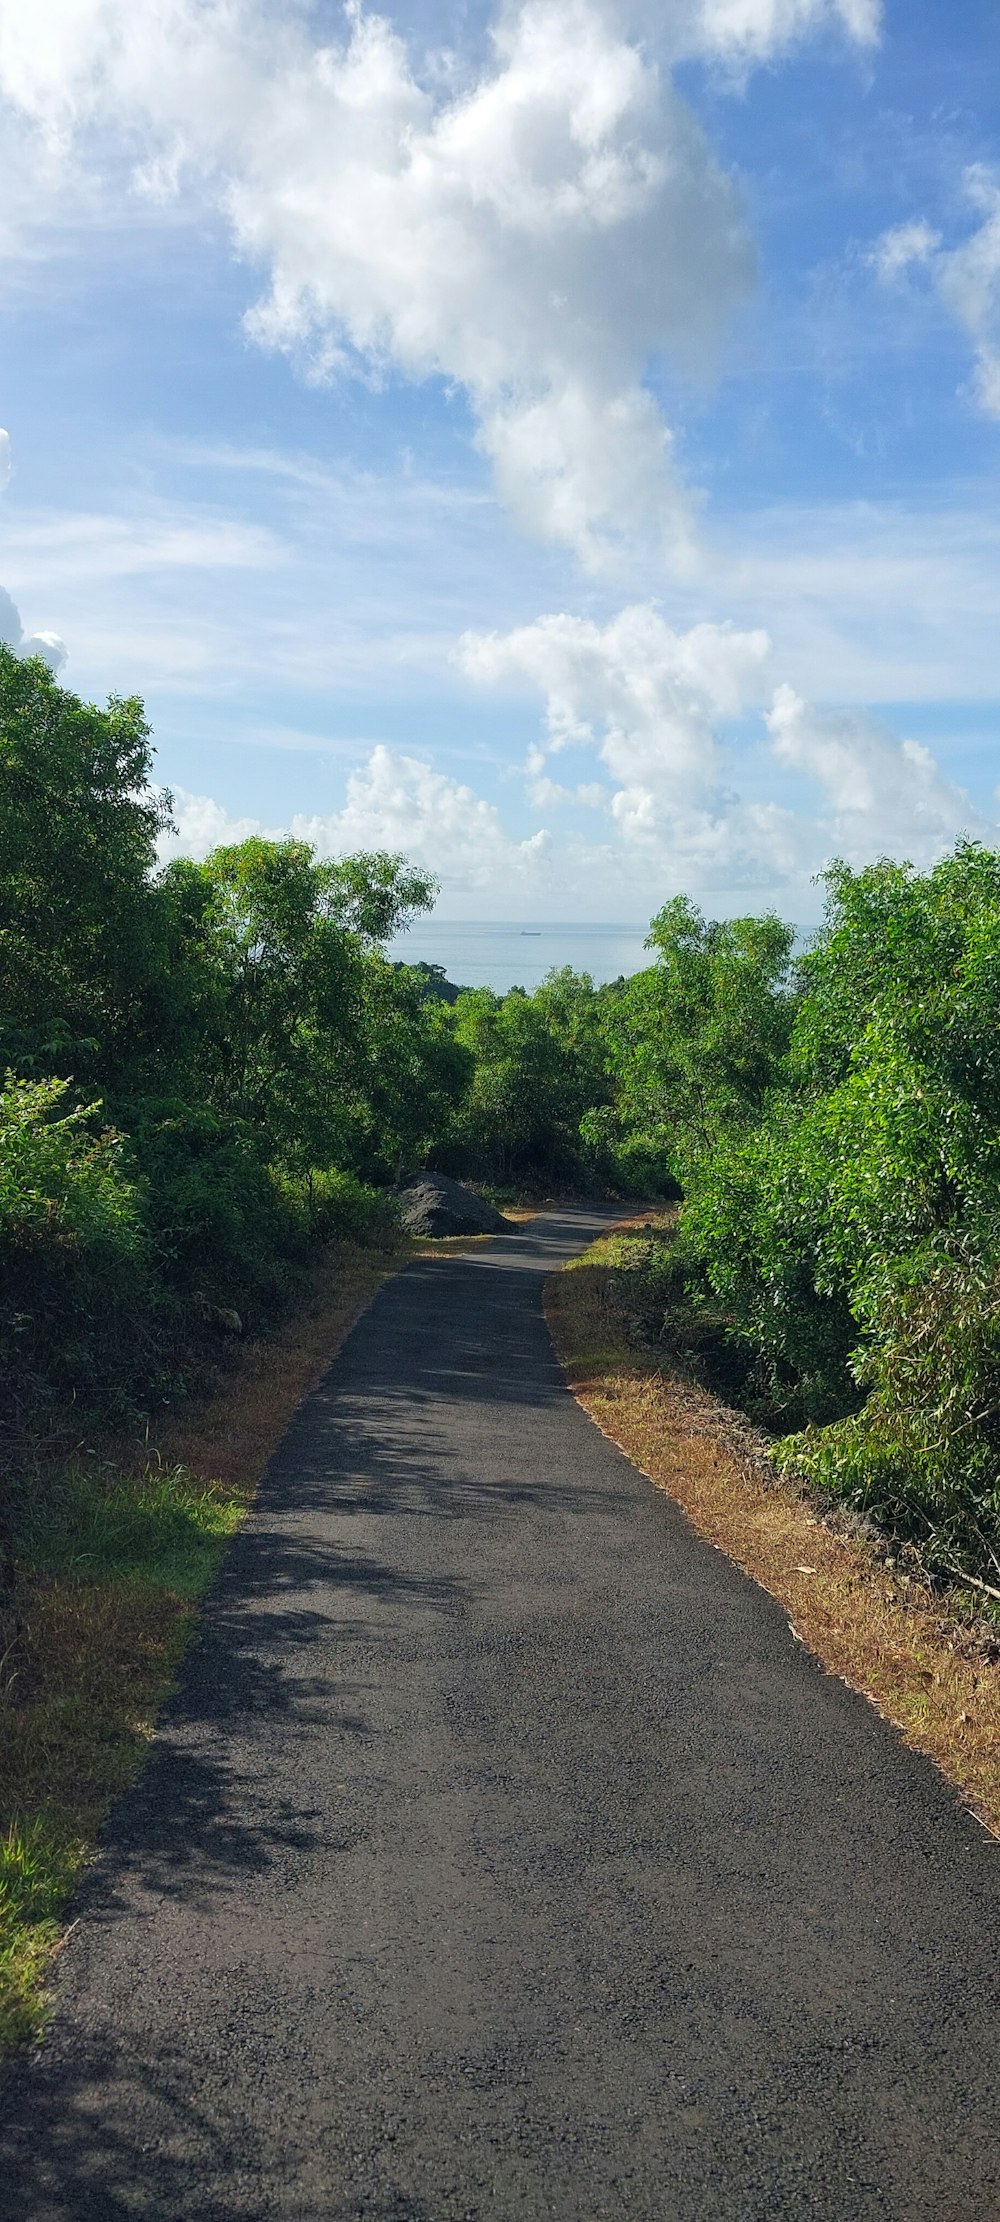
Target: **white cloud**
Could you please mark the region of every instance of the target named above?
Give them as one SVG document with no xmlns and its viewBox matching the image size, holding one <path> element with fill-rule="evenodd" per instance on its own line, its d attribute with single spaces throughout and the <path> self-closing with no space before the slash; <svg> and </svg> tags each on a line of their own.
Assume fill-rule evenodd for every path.
<svg viewBox="0 0 1000 2222">
<path fill-rule="evenodd" d="M 863 46 L 877 43 L 882 23 L 882 0 L 700 0 L 695 19 L 695 35 L 705 50 L 742 61 L 762 61 L 814 31 L 833 25 Z"/>
<path fill-rule="evenodd" d="M 165 505 L 132 516 L 84 511 L 20 515 L 4 535 L 8 549 L 16 554 L 20 575 L 26 580 L 117 579 L 147 572 L 245 570 L 272 574 L 285 558 L 281 541 L 266 528 L 198 510 L 175 513 Z"/>
<path fill-rule="evenodd" d="M 396 753 L 381 744 L 373 750 L 365 767 L 349 776 L 343 810 L 326 816 L 293 818 L 291 831 L 326 855 L 376 847 L 405 851 L 408 857 L 438 873 L 447 888 L 477 888 L 510 881 L 531 884 L 548 850 L 551 838 L 544 827 L 520 842 L 509 837 L 497 808 L 466 785 L 436 770 L 427 760 Z"/>
<path fill-rule="evenodd" d="M 472 679 L 489 684 L 526 680 L 543 695 L 549 747 L 558 750 L 574 743 L 592 746 L 619 785 L 610 802 L 613 813 L 626 830 L 651 827 L 714 791 L 722 774 L 715 724 L 762 700 L 770 643 L 764 631 L 738 632 L 725 625 L 700 624 L 683 633 L 674 632 L 650 604 L 628 607 L 606 625 L 566 615 L 550 615 L 506 635 L 465 635 L 457 652 L 462 667 Z"/>
<path fill-rule="evenodd" d="M 47 631 L 25 635 L 17 607 L 5 589 L 0 588 L 0 642 L 22 658 L 40 658 L 56 674 L 66 661 L 67 651 L 64 643 L 55 633 Z"/>
<path fill-rule="evenodd" d="M 925 270 L 941 302 L 968 335 L 974 347 L 974 394 L 985 413 L 1000 419 L 1000 178 L 982 163 L 967 169 L 964 182 L 968 200 L 981 214 L 982 220 L 968 238 L 952 249 L 942 245 L 940 235 L 920 219 L 887 232 L 876 245 L 872 258 L 882 278 L 890 282 L 915 266 Z"/>
<path fill-rule="evenodd" d="M 720 629 L 703 627 L 660 646 L 661 668 L 640 701 L 639 627 L 633 633 L 637 658 L 626 674 L 622 635 L 613 654 L 591 638 L 569 677 L 570 642 L 538 627 L 543 637 L 531 645 L 538 671 L 547 660 L 550 744 L 583 746 L 631 773 L 612 793 L 603 780 L 565 786 L 547 776 L 547 751 L 531 749 L 526 769 L 535 807 L 596 811 L 599 825 L 586 833 L 572 826 L 555 840 L 545 827 L 518 839 L 493 803 L 422 759 L 378 746 L 349 778 L 342 808 L 322 815 L 294 814 L 278 829 L 231 813 L 210 797 L 180 793 L 175 796 L 176 835 L 165 837 L 162 854 L 206 855 L 211 848 L 256 833 L 305 839 L 324 855 L 381 847 L 402 851 L 441 877 L 445 912 L 513 916 L 631 915 L 652 909 L 677 887 L 698 891 L 723 903 L 781 900 L 800 918 L 811 908 L 810 881 L 835 854 L 861 865 L 886 852 L 926 868 L 962 834 L 991 837 L 963 792 L 944 779 L 930 751 L 858 711 L 815 707 L 786 685 L 778 688 L 762 720 L 766 754 L 799 788 L 782 803 L 736 792 L 719 777 L 719 747 L 711 722 L 760 692 L 763 653 Z M 506 662 L 487 641 L 468 648 L 469 665 L 482 680 L 529 676 L 526 639 Z M 690 757 L 676 755 L 677 689 L 707 742 L 701 778 Z"/>
<path fill-rule="evenodd" d="M 341 43 L 310 45 L 303 15 L 236 0 L 37 0 L 0 0 L 0 89 L 36 127 L 47 158 L 121 164 L 123 148 L 136 156 L 145 193 L 209 193 L 225 207 L 239 252 L 268 272 L 267 292 L 248 321 L 258 341 L 305 356 L 317 373 L 440 377 L 464 389 L 505 499 L 530 529 L 574 547 L 590 565 L 636 533 L 672 538 L 681 523 L 668 431 L 642 382 L 649 364 L 666 351 L 694 364 L 714 350 L 729 311 L 752 283 L 753 258 L 735 189 L 715 160 L 692 113 L 643 47 L 625 35 L 601 0 L 527 0 L 500 13 L 482 75 L 434 90 L 388 21 L 350 4 Z"/>
<path fill-rule="evenodd" d="M 916 219 L 893 228 L 884 233 L 876 244 L 870 259 L 883 281 L 890 282 L 897 278 L 914 265 L 923 265 L 930 261 L 940 244 L 940 234 L 923 219 Z"/>
<path fill-rule="evenodd" d="M 894 503 L 818 503 L 814 508 L 790 504 L 741 516 L 738 530 L 719 535 L 708 557 L 712 585 L 740 627 L 766 621 L 778 646 L 783 675 L 809 698 L 870 701 L 995 701 L 997 692 L 996 619 L 1000 526 L 988 505 L 971 506 L 966 488 L 954 508 L 946 501 L 909 509 Z"/>
<path fill-rule="evenodd" d="M 160 861 L 165 863 L 173 856 L 181 855 L 200 861 L 218 847 L 235 844 L 255 834 L 264 834 L 269 838 L 281 838 L 281 829 L 267 829 L 256 818 L 232 814 L 215 799 L 180 788 L 172 790 L 173 825 L 161 833 L 158 846 Z"/>
<path fill-rule="evenodd" d="M 11 476 L 12 465 L 10 437 L 6 430 L 0 427 L 0 491 L 4 490 L 8 484 Z"/>
<path fill-rule="evenodd" d="M 816 709 L 785 684 L 777 689 L 765 718 L 770 760 L 802 783 L 801 797 L 785 805 L 738 794 L 731 787 L 720 726 L 764 703 L 770 645 L 766 633 L 705 624 L 675 633 L 651 606 L 628 608 L 606 626 L 557 615 L 505 635 L 466 636 L 458 652 L 465 672 L 482 684 L 528 683 L 543 696 L 547 749 L 588 748 L 610 772 L 616 787 L 587 795 L 610 817 L 610 842 L 620 858 L 684 887 L 803 886 L 833 853 L 860 863 L 886 851 L 928 864 L 960 834 L 984 830 L 966 795 L 943 778 L 930 751 L 912 739 L 901 740 L 863 711 Z M 526 765 L 532 796 L 558 807 L 583 800 L 583 792 L 546 779 L 546 750 L 535 746 Z M 752 741 L 742 748 L 752 785 L 766 770 Z"/>
<path fill-rule="evenodd" d="M 531 751 L 528 762 L 528 794 L 534 808 L 548 810 L 566 805 L 576 805 L 590 810 L 605 811 L 610 807 L 611 797 L 608 788 L 599 781 L 582 782 L 571 788 L 555 780 L 533 766 L 531 759 L 537 752 Z M 538 752 L 542 765 L 545 758 Z"/>
<path fill-rule="evenodd" d="M 933 755 L 923 744 L 896 735 L 864 711 L 820 709 L 803 701 L 789 685 L 778 688 L 767 721 L 777 762 L 818 782 L 825 804 L 818 828 L 826 854 L 843 854 L 850 862 L 865 863 L 880 852 L 904 856 L 919 866 L 929 866 L 961 835 L 981 835 L 985 830 L 966 793 L 943 778 Z"/>
<path fill-rule="evenodd" d="M 600 570 L 613 552 L 614 539 L 670 537 L 675 558 L 684 559 L 690 539 L 690 524 L 686 504 L 670 469 L 672 438 L 651 397 L 637 387 L 607 396 L 589 389 L 582 381 L 569 379 L 562 389 L 491 410 L 485 416 L 480 443 L 492 460 L 498 493 L 521 524 L 540 538 L 558 540 L 575 549 L 589 570 Z"/>
<path fill-rule="evenodd" d="M 162 837 L 161 857 L 179 854 L 202 858 L 217 846 L 237 842 L 255 833 L 278 839 L 287 834 L 310 843 L 322 855 L 339 855 L 378 847 L 400 852 L 439 875 L 446 891 L 529 888 L 537 879 L 551 840 L 544 827 L 520 842 L 509 835 L 495 806 L 464 784 L 438 772 L 427 760 L 396 753 L 378 744 L 365 765 L 349 775 L 343 809 L 323 815 L 294 814 L 286 828 L 267 828 L 257 819 L 233 816 L 213 798 L 174 790 L 175 831 Z"/>
<path fill-rule="evenodd" d="M 557 753 L 571 747 L 591 749 L 610 774 L 613 787 L 587 781 L 572 789 L 543 778 L 545 753 L 533 749 L 527 765 L 532 799 L 553 804 L 583 803 L 606 811 L 610 835 L 601 867 L 581 853 L 580 868 L 604 878 L 613 862 L 619 881 L 638 871 L 697 888 L 770 885 L 794 872 L 798 856 L 792 814 L 771 804 L 744 801 L 729 790 L 718 725 L 764 703 L 770 643 L 763 630 L 740 632 L 727 625 L 699 624 L 682 633 L 672 630 L 650 604 L 627 608 L 605 626 L 565 615 L 546 617 L 506 635 L 467 635 L 459 646 L 459 661 L 469 676 L 482 684 L 528 683 L 544 697 L 547 747 Z"/>
</svg>

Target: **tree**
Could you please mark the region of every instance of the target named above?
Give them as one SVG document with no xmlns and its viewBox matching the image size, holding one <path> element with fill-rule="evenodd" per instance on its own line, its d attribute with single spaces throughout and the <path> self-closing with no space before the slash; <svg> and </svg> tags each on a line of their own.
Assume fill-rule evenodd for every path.
<svg viewBox="0 0 1000 2222">
<path fill-rule="evenodd" d="M 112 697 L 104 711 L 63 689 L 39 660 L 22 660 L 0 645 L 0 1059 L 27 1073 L 73 1073 L 87 1081 L 98 1072 L 105 1089 L 133 1084 L 148 1052 L 152 1006 L 164 989 L 167 959 L 164 924 L 151 882 L 158 833 L 169 820 L 169 798 L 153 790 L 150 736 L 140 701 Z"/>
<path fill-rule="evenodd" d="M 788 976 L 795 931 L 772 914 L 709 923 L 687 897 L 677 896 L 653 920 L 647 942 L 658 958 L 653 966 L 605 992 L 602 1008 L 603 1033 L 622 1127 L 658 1145 L 672 1169 L 682 1174 L 725 1133 L 754 1124 L 780 1075 L 788 1047 L 795 1007 Z"/>
<path fill-rule="evenodd" d="M 430 1102 L 446 1080 L 440 1055 L 427 1102 L 421 1055 L 437 1042 L 434 1014 L 424 1010 L 413 982 L 386 962 L 377 943 L 433 896 L 433 883 L 398 858 L 380 854 L 330 862 L 318 860 L 307 843 L 254 838 L 214 852 L 201 866 L 175 861 L 162 877 L 188 976 L 191 1008 L 200 1014 L 195 1055 L 199 1085 L 214 1108 L 254 1138 L 261 1158 L 302 1175 L 336 1165 L 384 1171 L 429 1140 Z"/>
<path fill-rule="evenodd" d="M 471 1056 L 472 1076 L 467 1096 L 453 1125 L 454 1146 L 468 1170 L 502 1178 L 536 1172 L 548 1177 L 573 1175 L 580 1165 L 580 1119 L 601 1083 L 601 1049 L 592 1017 L 593 984 L 587 975 L 575 975 L 568 969 L 553 973 L 533 997 L 518 988 L 501 998 L 486 988 L 462 992 L 454 1007 L 455 1036 Z"/>
<path fill-rule="evenodd" d="M 402 854 L 381 851 L 357 853 L 319 866 L 322 876 L 322 904 L 328 916 L 366 942 L 381 946 L 410 925 L 416 916 L 432 907 L 437 893 L 437 883 L 433 876 L 410 865 Z"/>
</svg>

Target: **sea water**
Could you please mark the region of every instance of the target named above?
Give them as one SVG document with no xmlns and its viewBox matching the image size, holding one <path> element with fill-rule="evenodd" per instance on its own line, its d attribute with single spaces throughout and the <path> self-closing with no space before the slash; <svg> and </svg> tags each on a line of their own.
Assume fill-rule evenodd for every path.
<svg viewBox="0 0 1000 2222">
<path fill-rule="evenodd" d="M 441 921 L 432 917 L 418 920 L 407 933 L 396 937 L 389 947 L 390 957 L 412 963 L 422 961 L 442 966 L 449 980 L 466 987 L 488 986 L 501 994 L 516 985 L 531 993 L 554 967 L 571 966 L 575 971 L 591 973 L 596 985 L 645 968 L 653 957 L 644 947 L 647 924 L 605 924 L 478 922 Z"/>
</svg>

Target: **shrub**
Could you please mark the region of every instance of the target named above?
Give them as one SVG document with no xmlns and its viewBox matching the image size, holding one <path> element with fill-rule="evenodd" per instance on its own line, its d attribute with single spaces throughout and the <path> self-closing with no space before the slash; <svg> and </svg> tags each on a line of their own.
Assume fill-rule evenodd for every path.
<svg viewBox="0 0 1000 2222">
<path fill-rule="evenodd" d="M 259 1159 L 248 1135 L 209 1109 L 161 1099 L 136 1105 L 132 1142 L 148 1195 L 149 1220 L 157 1267 L 167 1289 L 183 1299 L 197 1291 L 238 1310 L 269 1309 L 280 1303 L 287 1287 L 289 1265 L 304 1252 L 308 1233 L 301 1213 Z"/>
<path fill-rule="evenodd" d="M 631 1130 L 612 1106 L 603 1105 L 584 1114 L 580 1122 L 581 1155 L 584 1169 L 596 1179 L 605 1182 L 622 1196 L 636 1196 L 648 1199 L 676 1200 L 682 1192 L 674 1172 L 667 1137 L 662 1133 Z"/>
<path fill-rule="evenodd" d="M 311 1233 L 322 1240 L 338 1240 L 359 1243 L 390 1244 L 399 1235 L 401 1223 L 397 1201 L 391 1192 L 368 1185 L 351 1173 L 330 1170 L 313 1173 L 297 1190 L 299 1206 L 305 1209 Z"/>
<path fill-rule="evenodd" d="M 15 1407 L 40 1388 L 86 1403 L 126 1393 L 139 1365 L 155 1291 L 142 1193 L 131 1172 L 122 1138 L 112 1129 L 95 1126 L 100 1104 L 73 1105 L 69 1080 L 21 1081 L 8 1073 L 0 1093 L 0 1343 L 9 1395 Z"/>
<path fill-rule="evenodd" d="M 779 1452 L 782 1460 L 843 1501 L 869 1514 L 887 1530 L 917 1545 L 927 1562 L 946 1573 L 987 1571 L 995 1583 L 1000 1572 L 1000 1226 L 1000 1219 L 958 1238 L 937 1238 L 897 1269 L 898 1287 L 884 1302 L 877 1339 L 861 1347 L 854 1362 L 858 1382 L 867 1395 L 860 1410 L 824 1428 L 810 1428 L 788 1439 Z"/>
<path fill-rule="evenodd" d="M 928 874 L 884 862 L 859 873 L 832 869 L 826 927 L 798 967 L 799 999 L 787 1062 L 755 1125 L 690 1158 L 684 1239 L 693 1260 L 730 1311 L 733 1333 L 761 1354 L 785 1415 L 812 1422 L 784 1447 L 786 1460 L 951 1571 L 997 1570 L 1000 1553 L 1000 1213 L 996 1198 L 1000 1161 L 1000 858 L 963 843 Z"/>
</svg>

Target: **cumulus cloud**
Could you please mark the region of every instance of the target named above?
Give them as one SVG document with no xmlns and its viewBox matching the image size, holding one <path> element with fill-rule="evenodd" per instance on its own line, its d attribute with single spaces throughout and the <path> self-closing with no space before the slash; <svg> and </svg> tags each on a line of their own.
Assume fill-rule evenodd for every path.
<svg viewBox="0 0 1000 2222">
<path fill-rule="evenodd" d="M 467 635 L 457 652 L 464 671 L 484 685 L 528 684 L 544 701 L 545 745 L 532 748 L 526 768 L 533 798 L 556 807 L 584 801 L 605 809 L 619 854 L 682 885 L 749 888 L 804 883 L 835 853 L 861 863 L 886 850 L 928 864 L 960 834 L 983 831 L 965 793 L 945 780 L 927 748 L 896 736 L 864 712 L 817 709 L 784 684 L 772 695 L 767 676 L 771 649 L 766 633 L 705 623 L 676 633 L 651 606 L 629 607 L 607 625 L 554 615 L 505 635 Z M 725 723 L 762 708 L 769 760 L 802 780 L 803 798 L 793 807 L 740 796 L 729 781 Z M 590 750 L 610 775 L 611 784 L 559 785 L 547 775 L 549 756 L 572 747 Z"/>
<path fill-rule="evenodd" d="M 217 848 L 237 843 L 255 834 L 273 838 L 282 838 L 282 828 L 267 828 L 256 818 L 234 814 L 212 797 L 197 794 L 183 788 L 171 790 L 172 822 L 159 836 L 158 851 L 161 864 L 178 854 L 200 862 Z"/>
<path fill-rule="evenodd" d="M 574 639 L 571 620 L 549 620 L 502 639 L 482 637 L 463 646 L 465 667 L 483 682 L 529 682 L 542 693 L 547 713 L 546 745 L 531 749 L 526 767 L 532 804 L 538 808 L 585 813 L 555 840 L 546 826 L 518 838 L 493 803 L 423 759 L 377 746 L 349 777 L 342 807 L 326 814 L 294 814 L 283 828 L 232 814 L 211 797 L 179 792 L 174 799 L 175 831 L 163 839 L 162 853 L 199 855 L 253 833 L 301 838 L 329 856 L 375 847 L 401 850 L 440 876 L 446 901 L 490 902 L 494 915 L 572 915 L 582 905 L 612 915 L 652 908 L 676 887 L 763 899 L 802 900 L 813 876 L 836 854 L 860 865 L 885 852 L 927 867 L 961 835 L 990 835 L 962 790 L 946 781 L 930 752 L 862 712 L 818 707 L 782 684 L 763 709 L 758 747 L 800 790 L 781 803 L 738 792 L 724 777 L 719 726 L 735 709 L 762 702 L 767 641 L 706 625 L 675 635 L 648 609 Z M 590 750 L 603 776 L 570 784 L 549 776 L 552 760 L 572 748 Z"/>
<path fill-rule="evenodd" d="M 718 785 L 722 769 L 715 725 L 762 701 L 770 641 L 763 631 L 740 632 L 727 625 L 700 624 L 681 634 L 671 629 L 652 605 L 629 606 L 606 625 L 566 615 L 551 615 L 504 635 L 465 635 L 457 651 L 460 664 L 470 677 L 484 684 L 526 681 L 543 695 L 548 746 L 557 751 L 575 743 L 593 748 L 618 785 L 609 797 L 612 813 L 626 831 L 654 830 L 667 817 L 674 821 L 678 809 L 698 802 Z"/>
<path fill-rule="evenodd" d="M 52 631 L 40 631 L 25 635 L 17 608 L 7 591 L 0 587 L 0 641 L 22 659 L 40 658 L 55 675 L 61 670 L 67 659 L 68 651 L 62 639 Z"/>
<path fill-rule="evenodd" d="M 372 750 L 367 762 L 348 777 L 344 806 L 339 811 L 318 815 L 295 814 L 286 827 L 266 827 L 257 819 L 233 816 L 213 798 L 174 790 L 174 830 L 163 835 L 161 857 L 178 854 L 202 858 L 215 848 L 258 833 L 274 839 L 289 835 L 310 843 L 322 855 L 339 855 L 373 847 L 405 852 L 411 860 L 437 873 L 448 892 L 533 885 L 547 853 L 551 838 L 544 827 L 520 842 L 509 835 L 495 806 L 465 784 L 438 772 L 427 760 L 399 754 L 380 744 Z"/>
<path fill-rule="evenodd" d="M 766 632 L 705 623 L 677 633 L 650 604 L 627 607 L 605 626 L 566 615 L 549 616 L 505 635 L 465 635 L 457 654 L 466 674 L 482 684 L 527 683 L 543 697 L 546 747 L 532 750 L 527 766 L 532 798 L 553 805 L 575 803 L 604 809 L 609 823 L 603 869 L 613 860 L 627 885 L 629 868 L 699 888 L 767 886 L 792 874 L 799 858 L 793 814 L 775 805 L 743 800 L 729 789 L 719 726 L 768 700 L 769 639 Z M 592 750 L 611 782 L 585 781 L 571 789 L 545 776 L 546 759 L 571 747 Z M 592 871 L 596 860 L 580 855 L 581 870 Z"/>
<path fill-rule="evenodd" d="M 802 773 L 819 784 L 823 797 L 822 840 L 826 854 L 838 853 L 859 864 L 884 851 L 906 856 L 917 865 L 928 866 L 961 835 L 978 835 L 985 831 L 965 792 L 943 778 L 934 756 L 925 746 L 908 738 L 901 739 L 864 711 L 820 709 L 803 701 L 789 685 L 778 688 L 767 721 L 775 757 L 783 767 Z"/>
<path fill-rule="evenodd" d="M 891 229 L 877 242 L 872 259 L 881 277 L 889 283 L 918 268 L 928 276 L 939 299 L 969 336 L 974 348 L 974 392 L 984 412 L 1000 419 L 1000 178 L 983 164 L 975 164 L 965 172 L 965 189 L 970 204 L 979 212 L 982 219 L 966 240 L 951 249 L 942 244 L 941 236 L 922 219 Z"/>
<path fill-rule="evenodd" d="M 464 391 L 503 496 L 522 523 L 598 564 L 623 537 L 683 531 L 668 430 L 643 382 L 649 366 L 666 353 L 693 363 L 712 354 L 730 310 L 753 282 L 753 256 L 737 193 L 668 76 L 600 0 L 528 0 L 500 12 L 482 72 L 428 75 L 387 21 L 350 0 L 342 38 L 322 47 L 310 43 L 304 15 L 240 0 L 39 0 L 0 0 L 0 91 L 35 127 L 48 159 L 120 161 L 123 146 L 142 153 L 136 176 L 148 195 L 208 191 L 225 209 L 240 253 L 267 271 L 267 290 L 247 321 L 258 341 L 303 357 L 316 375 L 439 377 Z"/>
<path fill-rule="evenodd" d="M 291 827 L 296 836 L 311 841 L 322 854 L 343 853 L 376 846 L 400 851 L 439 874 L 447 887 L 476 889 L 508 877 L 530 884 L 549 847 L 550 835 L 543 827 L 521 842 L 509 837 L 497 808 L 466 785 L 436 770 L 427 760 L 396 753 L 381 744 L 373 750 L 366 765 L 349 777 L 343 810 L 326 816 L 294 818 Z"/>
<path fill-rule="evenodd" d="M 464 393 L 502 498 L 522 525 L 598 566 L 635 537 L 686 547 L 687 515 L 673 464 L 671 434 L 645 383 L 661 357 L 702 364 L 713 355 L 730 312 L 753 284 L 754 258 L 737 191 L 669 77 L 672 62 L 698 53 L 741 71 L 828 24 L 866 45 L 878 36 L 880 0 L 628 0 L 510 0 L 499 6 L 482 64 L 414 51 L 386 17 L 348 0 L 326 44 L 311 34 L 307 7 L 273 8 L 264 0 L 31 0 L 0 0 L 0 88 L 9 124 L 34 131 L 39 181 L 72 176 L 81 190 L 105 173 L 119 207 L 122 164 L 148 202 L 207 195 L 226 215 L 239 253 L 266 272 L 265 292 L 246 320 L 259 343 L 291 353 L 315 376 L 439 378 Z"/>
</svg>

